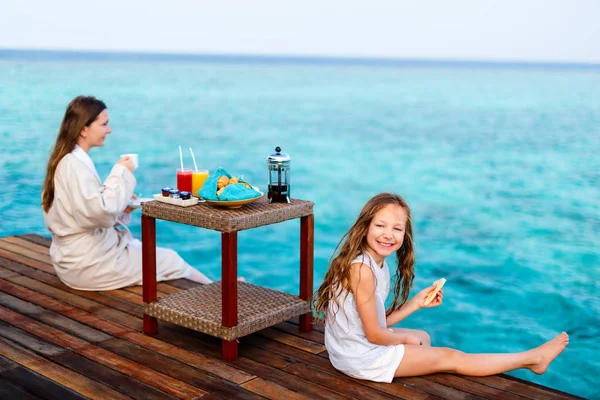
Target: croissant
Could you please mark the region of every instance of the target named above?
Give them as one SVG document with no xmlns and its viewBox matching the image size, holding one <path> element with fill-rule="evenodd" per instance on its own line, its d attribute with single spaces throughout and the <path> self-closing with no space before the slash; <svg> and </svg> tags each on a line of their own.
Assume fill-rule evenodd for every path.
<svg viewBox="0 0 600 400">
<path fill-rule="evenodd" d="M 217 185 L 217 189 L 221 189 L 228 185 L 229 183 L 229 178 L 226 176 L 222 176 L 218 178 Z"/>
<path fill-rule="evenodd" d="M 439 292 L 446 282 L 446 278 L 442 278 L 434 282 L 435 287 L 428 295 L 424 303 L 424 305 L 428 305 L 434 299 L 435 295 Z"/>
<path fill-rule="evenodd" d="M 233 178 L 229 179 L 229 184 L 234 184 L 239 183 L 239 179 L 236 177 L 231 177 Z"/>
</svg>

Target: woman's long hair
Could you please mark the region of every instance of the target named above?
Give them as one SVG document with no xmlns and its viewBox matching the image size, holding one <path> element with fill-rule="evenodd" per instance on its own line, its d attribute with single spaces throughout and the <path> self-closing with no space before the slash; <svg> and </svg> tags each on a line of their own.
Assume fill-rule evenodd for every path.
<svg viewBox="0 0 600 400">
<path fill-rule="evenodd" d="M 397 267 L 395 278 L 394 299 L 390 307 L 387 311 L 387 315 L 401 307 L 407 300 L 414 277 L 414 261 L 415 263 L 410 209 L 407 203 L 401 196 L 391 193 L 381 193 L 370 199 L 362 209 L 355 223 L 342 238 L 335 251 L 330 261 L 328 270 L 325 276 L 324 281 L 316 292 L 314 303 L 314 311 L 318 320 L 323 320 L 326 316 L 330 301 L 338 296 L 340 292 L 340 288 L 345 290 L 346 294 L 350 293 L 350 267 L 353 260 L 359 255 L 367 252 L 367 234 L 372 220 L 377 213 L 387 205 L 397 205 L 403 208 L 407 215 L 407 220 L 403 245 L 396 253 L 397 261 Z"/>
<path fill-rule="evenodd" d="M 48 212 L 53 204 L 55 187 L 54 186 L 54 176 L 59 163 L 63 157 L 73 151 L 78 141 L 79 136 L 84 127 L 89 127 L 96 119 L 101 112 L 107 108 L 104 102 L 90 96 L 78 96 L 69 103 L 62 121 L 56 141 L 47 165 L 47 172 L 42 193 L 42 205 L 44 212 Z"/>
</svg>

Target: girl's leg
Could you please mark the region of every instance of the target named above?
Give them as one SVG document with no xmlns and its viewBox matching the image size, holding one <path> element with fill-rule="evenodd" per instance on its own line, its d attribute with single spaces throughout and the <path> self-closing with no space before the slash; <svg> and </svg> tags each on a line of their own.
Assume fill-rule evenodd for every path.
<svg viewBox="0 0 600 400">
<path fill-rule="evenodd" d="M 414 335 L 418 337 L 422 340 L 422 345 L 426 346 L 430 346 L 431 344 L 431 340 L 430 335 L 426 332 L 427 331 L 404 328 L 388 328 L 398 333 L 409 334 Z"/>
<path fill-rule="evenodd" d="M 405 345 L 404 357 L 395 373 L 395 377 L 417 376 L 440 372 L 446 372 L 472 376 L 487 376 L 522 368 L 527 368 L 538 374 L 544 373 L 550 364 L 564 349 L 568 343 L 568 335 L 564 332 L 539 347 L 520 353 L 498 354 L 467 354 L 454 349 L 412 345 Z"/>
</svg>

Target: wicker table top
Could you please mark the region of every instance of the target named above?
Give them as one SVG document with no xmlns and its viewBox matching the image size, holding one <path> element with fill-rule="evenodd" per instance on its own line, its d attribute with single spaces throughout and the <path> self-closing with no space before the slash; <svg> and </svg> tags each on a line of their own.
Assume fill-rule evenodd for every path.
<svg viewBox="0 0 600 400">
<path fill-rule="evenodd" d="M 289 294 L 243 282 L 238 282 L 238 325 L 231 327 L 222 327 L 221 281 L 210 284 L 168 295 L 145 306 L 145 314 L 185 327 L 230 341 L 257 331 L 277 324 L 299 315 L 310 312 L 310 302 Z"/>
<path fill-rule="evenodd" d="M 236 209 L 232 209 L 210 205 L 206 203 L 200 203 L 193 206 L 185 207 L 154 201 L 142 203 L 142 215 L 159 219 L 191 225 L 223 232 L 234 232 L 281 222 L 313 214 L 313 202 L 291 198 L 291 203 L 275 203 L 269 204 L 266 194 L 256 201 Z"/>
</svg>

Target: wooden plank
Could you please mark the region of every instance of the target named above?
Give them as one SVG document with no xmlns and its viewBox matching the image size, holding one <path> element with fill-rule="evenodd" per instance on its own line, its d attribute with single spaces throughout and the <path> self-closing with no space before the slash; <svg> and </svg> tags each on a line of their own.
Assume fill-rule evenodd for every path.
<svg viewBox="0 0 600 400">
<path fill-rule="evenodd" d="M 278 354 L 255 347 L 251 345 L 244 345 L 240 347 L 240 357 L 249 358 L 259 363 L 265 364 L 279 369 L 282 369 L 289 365 L 293 363 L 294 361 L 288 357 L 282 356 Z M 247 344 L 243 340 L 242 343 Z"/>
<path fill-rule="evenodd" d="M 399 384 L 419 390 L 423 392 L 438 396 L 444 399 L 455 400 L 469 400 L 482 399 L 482 397 L 472 394 L 463 392 L 459 387 L 451 387 L 420 377 L 410 377 L 408 378 L 395 378 L 392 384 Z M 381 383 L 381 385 L 388 385 L 385 383 Z"/>
<path fill-rule="evenodd" d="M 267 381 L 261 378 L 256 378 L 240 386 L 269 399 L 277 400 L 281 399 L 292 400 L 306 400 L 311 398 L 297 393 L 278 385 Z"/>
<path fill-rule="evenodd" d="M 9 324 L 3 321 L 0 321 L 0 336 L 10 340 L 11 341 L 46 357 L 55 356 L 63 353 L 67 351 L 66 349 L 59 346 L 54 345 L 35 336 L 30 334 L 23 330 Z"/>
<path fill-rule="evenodd" d="M 62 400 L 71 400 L 88 399 L 78 393 L 28 369 L 0 355 L 0 376 L 4 380 L 9 381 L 15 385 L 24 388 L 29 392 L 40 398 Z M 10 364 L 8 368 L 5 365 Z"/>
<path fill-rule="evenodd" d="M 50 246 L 52 242 L 51 238 L 47 236 L 43 236 L 35 234 L 24 234 L 22 235 L 18 235 L 17 237 L 23 238 L 29 241 L 42 245 L 49 247 Z"/>
<path fill-rule="evenodd" d="M 324 333 L 314 330 L 308 332 L 304 332 L 300 331 L 299 326 L 286 321 L 274 326 L 273 328 L 292 335 L 300 337 L 313 342 L 317 344 L 324 345 Z"/>
<path fill-rule="evenodd" d="M 140 364 L 148 366 L 176 379 L 182 381 L 211 393 L 221 398 L 242 399 L 256 399 L 260 398 L 251 392 L 242 389 L 237 385 L 221 380 L 199 370 L 177 361 L 122 340 L 116 339 L 111 341 L 103 343 L 101 346 L 110 351 L 132 360 Z"/>
<path fill-rule="evenodd" d="M 165 281 L 167 282 L 158 282 L 157 287 L 158 291 L 163 293 L 170 294 L 176 293 L 181 291 L 181 289 L 177 287 L 170 285 L 170 281 Z"/>
<path fill-rule="evenodd" d="M 185 279 L 181 278 L 183 279 L 178 279 L 169 281 L 169 285 L 185 290 L 197 287 L 202 286 L 202 284 Z"/>
<path fill-rule="evenodd" d="M 44 255 L 32 250 L 25 249 L 17 245 L 7 242 L 6 239 L 0 239 L 0 248 L 4 252 L 15 254 L 21 256 L 35 260 L 39 262 L 39 269 L 40 269 L 46 272 L 54 272 L 49 254 Z"/>
<path fill-rule="evenodd" d="M 221 358 L 220 346 L 220 339 L 169 323 L 162 323 L 160 332 L 158 333 L 157 338 L 181 348 L 208 356 L 214 358 Z M 239 339 L 242 344 L 240 347 L 240 355 L 252 359 L 257 362 L 280 368 L 287 366 L 292 362 L 289 358 L 252 346 L 244 346 L 247 337 Z M 163 329 L 162 326 L 168 327 L 170 329 Z"/>
<path fill-rule="evenodd" d="M 0 357 L 0 375 L 1 377 L 2 373 L 12 369 L 20 367 L 19 366 L 19 365 L 1 356 Z"/>
<path fill-rule="evenodd" d="M 343 393 L 359 399 L 397 399 L 395 395 L 388 394 L 347 379 L 339 374 L 332 374 L 319 369 L 313 366 L 303 363 L 294 363 L 285 368 L 284 371 L 318 384 L 336 390 L 343 391 Z M 431 395 L 427 395 L 423 392 L 421 398 L 431 398 Z M 415 391 L 415 394 L 420 393 Z"/>
<path fill-rule="evenodd" d="M 32 242 L 27 240 L 23 238 L 13 236 L 11 237 L 5 237 L 0 240 L 6 242 L 11 243 L 21 248 L 33 251 L 41 255 L 45 255 L 49 257 L 49 247 Z"/>
<path fill-rule="evenodd" d="M 106 307 L 96 302 L 80 296 L 45 284 L 33 279 L 23 276 L 9 281 L 25 288 L 31 289 L 76 307 L 90 312 L 104 318 L 108 318 L 121 324 L 136 329 L 141 329 L 141 322 L 136 319 L 131 319 L 129 315 L 114 309 Z M 72 318 L 71 314 L 66 316 Z M 131 326 L 132 321 L 135 326 Z"/>
<path fill-rule="evenodd" d="M 206 392 L 172 378 L 163 374 L 93 345 L 83 340 L 62 332 L 2 307 L 0 307 L 0 319 L 48 341 L 71 350 L 88 358 L 157 388 L 181 398 L 190 398 L 201 397 Z"/>
<path fill-rule="evenodd" d="M 43 398 L 34 395 L 22 388 L 5 379 L 0 378 L 0 399 L 7 399 L 28 400 L 32 400 L 41 399 Z"/>
<path fill-rule="evenodd" d="M 312 398 L 328 400 L 333 400 L 352 399 L 347 395 L 336 390 L 332 390 L 328 388 L 300 377 L 295 377 L 294 375 L 278 369 L 246 359 L 243 360 L 239 359 L 232 362 L 235 366 L 270 382 L 277 384 L 290 390 Z"/>
<path fill-rule="evenodd" d="M 139 345 L 163 355 L 165 355 L 182 362 L 218 376 L 238 384 L 245 382 L 255 377 L 231 366 L 220 360 L 206 357 L 200 354 L 191 352 L 168 343 L 140 333 L 131 331 L 120 336 L 126 340 Z"/>
<path fill-rule="evenodd" d="M 325 325 L 323 321 L 320 321 L 315 318 L 313 320 L 313 330 L 323 333 L 325 328 Z M 287 321 L 291 323 L 299 326 L 299 317 L 293 317 Z"/>
<path fill-rule="evenodd" d="M 0 270 L 0 278 L 10 278 L 18 276 L 18 274 L 12 271 L 4 269 Z"/>
<path fill-rule="evenodd" d="M 90 342 L 95 343 L 111 339 L 113 337 L 68 318 L 17 298 L 5 293 L 0 292 L 0 305 L 19 313 L 25 315 L 54 327 L 58 328 L 66 332 L 72 333 Z"/>
<path fill-rule="evenodd" d="M 119 291 L 126 291 L 139 296 L 139 297 L 142 301 L 143 290 L 142 286 L 131 286 L 121 289 L 116 290 Z M 160 290 L 157 290 L 157 293 L 158 297 L 162 297 L 167 295 L 168 293 L 164 292 Z M 161 285 L 159 284 L 158 283 L 157 287 Z"/>
<path fill-rule="evenodd" d="M 324 345 L 293 335 L 271 328 L 260 330 L 259 334 L 263 336 L 273 340 L 287 345 L 293 347 L 315 354 L 321 352 L 325 349 Z"/>
<path fill-rule="evenodd" d="M 141 310 L 141 315 L 143 315 L 143 310 L 144 302 L 142 297 L 136 294 L 126 290 L 120 289 L 116 290 L 103 291 L 104 293 L 122 300 L 126 301 L 135 305 L 139 306 L 139 310 Z"/>
<path fill-rule="evenodd" d="M 110 399 L 128 399 L 128 397 L 118 392 L 77 373 L 65 368 L 34 354 L 7 340 L 0 338 L 0 355 L 1 355 L 34 372 L 59 384 L 59 386 L 52 382 L 37 380 L 27 384 L 28 389 L 35 390 L 35 384 L 41 386 L 40 390 L 34 393 L 44 394 L 46 398 L 51 398 L 64 400 L 69 399 L 79 399 L 82 397 L 74 395 L 69 391 L 64 389 L 63 386 L 72 390 L 88 398 L 101 400 Z M 24 378 L 16 375 L 26 373 L 22 369 L 18 370 L 12 369 L 8 375 L 3 373 L 3 377 L 21 385 Z M 30 373 L 28 377 L 32 378 Z"/>
<path fill-rule="evenodd" d="M 208 358 L 202 355 L 182 349 L 129 328 L 114 323 L 82 310 L 63 303 L 44 295 L 6 281 L 0 280 L 0 290 L 35 304 L 42 305 L 46 308 L 100 330 L 111 335 L 122 338 L 193 366 L 238 384 L 250 380 L 253 376 L 228 365 L 221 361 Z M 116 310 L 107 309 L 96 302 L 92 310 L 96 314 L 106 314 L 110 311 L 109 319 L 119 316 L 119 320 L 131 324 L 130 320 L 137 321 L 137 330 L 141 330 L 141 320 L 124 314 Z"/>
<path fill-rule="evenodd" d="M 51 274 L 56 274 L 52 266 L 48 264 L 32 258 L 27 257 L 19 253 L 15 253 L 7 250 L 0 247 L 0 257 L 16 262 L 27 265 L 34 268 Z"/>
<path fill-rule="evenodd" d="M 143 312 L 142 307 L 120 300 L 101 292 L 81 291 L 71 288 L 65 285 L 55 276 L 26 266 L 0 257 L 0 270 L 4 268 L 11 270 L 40 282 L 42 282 L 54 287 L 106 305 L 133 315 L 141 316 Z M 13 277 L 7 277 L 7 281 L 14 281 Z"/>
<path fill-rule="evenodd" d="M 505 374 L 495 375 L 496 376 L 478 377 L 462 376 L 463 378 L 484 384 L 488 386 L 500 389 L 507 393 L 512 393 L 533 399 L 541 399 L 539 400 L 551 399 L 566 400 L 580 398 L 576 396 L 569 394 L 550 388 L 545 387 L 532 382 L 526 381 Z"/>
<path fill-rule="evenodd" d="M 269 340 L 263 336 L 257 334 L 253 334 L 245 338 L 252 346 L 290 358 L 294 362 L 304 362 L 315 366 L 321 369 L 321 370 L 333 373 L 338 371 L 333 367 L 328 359 L 324 359 L 315 355 L 284 344 L 276 341 Z"/>
<path fill-rule="evenodd" d="M 87 359 L 58 346 L 55 346 L 32 335 L 22 330 L 0 321 L 0 335 L 35 352 L 53 360 L 59 364 L 79 372 L 86 376 L 102 383 L 134 398 L 149 399 L 174 399 L 175 397 L 168 395 L 125 375 L 112 370 L 100 364 Z"/>
<path fill-rule="evenodd" d="M 69 352 L 52 358 L 52 361 L 78 372 L 84 375 L 135 399 L 148 400 L 172 400 L 177 398 L 153 387 L 143 383 L 125 374 L 118 372 L 99 363 L 74 353 Z"/>
<path fill-rule="evenodd" d="M 439 383 L 447 386 L 460 388 L 462 391 L 486 398 L 486 399 L 501 400 L 506 400 L 506 393 L 503 391 L 474 381 L 468 380 L 458 376 L 450 374 L 433 374 L 426 376 L 427 380 Z M 527 398 L 516 394 L 512 394 L 510 399 L 522 400 Z"/>
<path fill-rule="evenodd" d="M 87 346 L 89 343 L 85 341 L 38 322 L 28 317 L 19 314 L 4 307 L 0 307 L 0 320 L 17 327 L 57 345 L 74 351 L 77 351 Z"/>
</svg>

